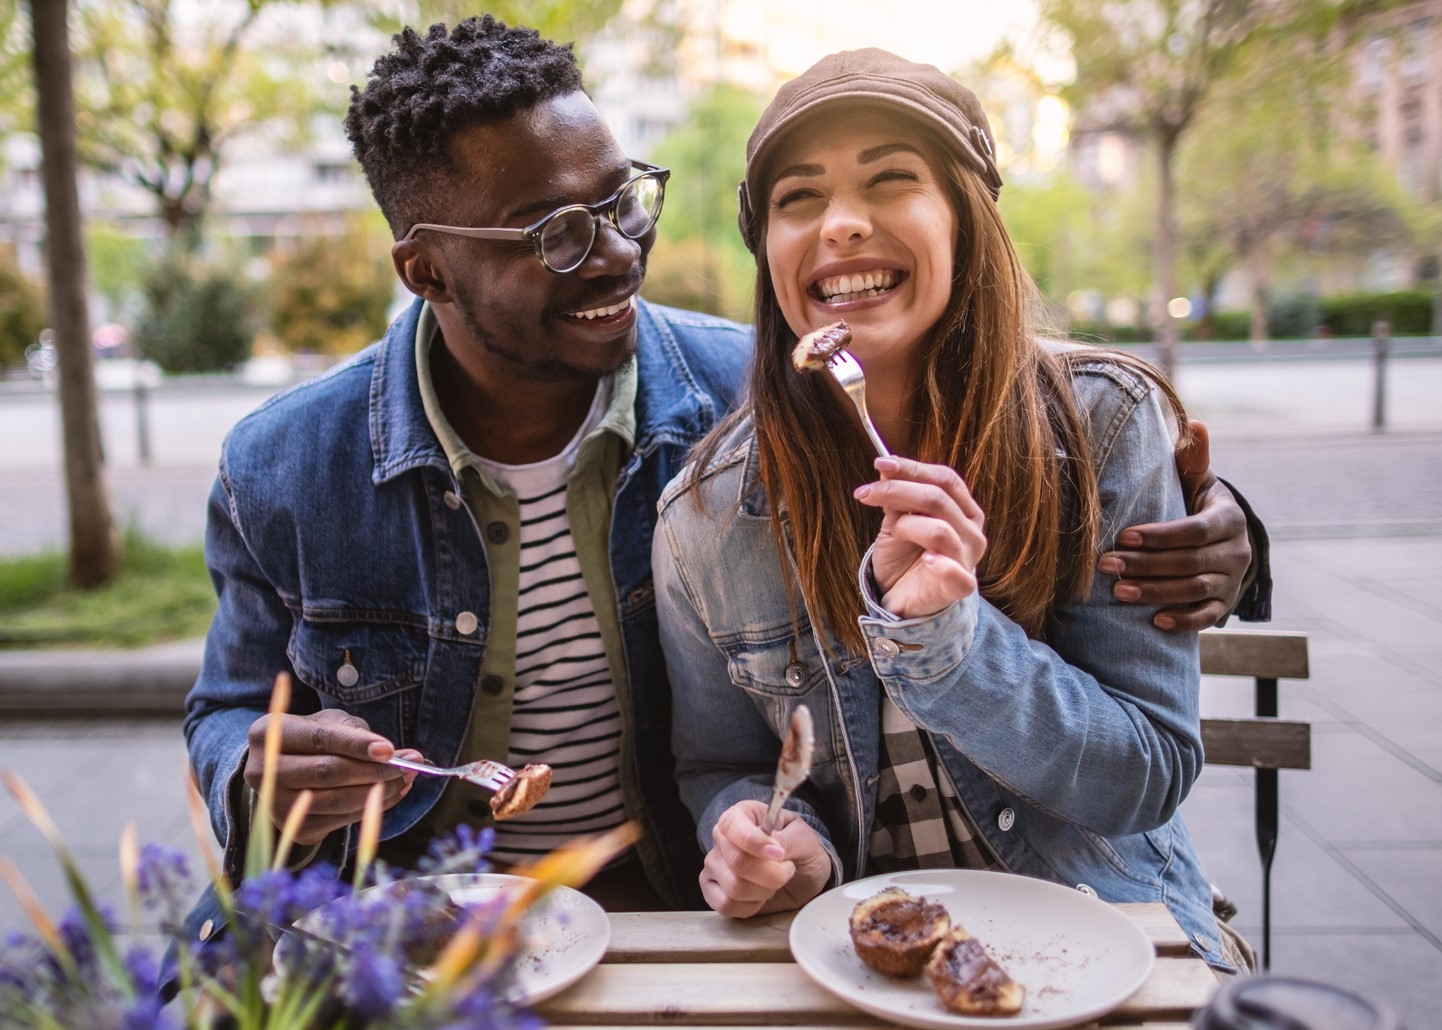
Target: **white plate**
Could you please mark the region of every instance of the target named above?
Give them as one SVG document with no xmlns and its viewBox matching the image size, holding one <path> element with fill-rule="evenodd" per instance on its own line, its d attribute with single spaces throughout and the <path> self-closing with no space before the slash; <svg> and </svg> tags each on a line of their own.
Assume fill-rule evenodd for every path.
<svg viewBox="0 0 1442 1030">
<path fill-rule="evenodd" d="M 521 1005 L 534 1005 L 575 983 L 600 961 L 609 943 L 610 923 L 603 909 L 591 898 L 573 889 L 558 887 L 547 892 L 529 908 L 519 923 L 521 943 L 513 959 L 514 981 L 507 993 L 507 999 Z M 459 906 L 488 902 L 526 882 L 522 877 L 482 872 L 478 874 L 453 874 L 418 878 L 445 890 Z M 320 908 L 296 921 L 301 930 L 318 932 Z M 369 888 L 361 895 L 385 888 Z"/>
<path fill-rule="evenodd" d="M 790 946 L 797 963 L 820 985 L 862 1010 L 908 1026 L 946 1030 L 981 1028 L 988 1030 L 1040 1030 L 1071 1025 L 1104 1015 L 1127 1000 L 1147 978 L 1155 961 L 1152 941 L 1133 920 L 1109 904 L 1076 890 L 1020 875 L 970 870 L 922 870 L 873 877 L 840 886 L 815 898 L 796 915 L 790 930 Z M 870 969 L 856 956 L 849 936 L 849 917 L 856 904 L 892 884 L 945 906 L 952 920 L 966 927 L 1026 992 L 1023 1010 L 1015 1017 L 970 1017 L 950 1013 L 936 996 L 926 975 L 900 980 Z"/>
</svg>

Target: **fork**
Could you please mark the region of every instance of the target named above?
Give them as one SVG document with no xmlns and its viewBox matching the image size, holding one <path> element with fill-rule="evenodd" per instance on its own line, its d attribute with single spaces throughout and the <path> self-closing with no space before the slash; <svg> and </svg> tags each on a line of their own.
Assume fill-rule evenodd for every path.
<svg viewBox="0 0 1442 1030">
<path fill-rule="evenodd" d="M 482 760 L 454 767 L 441 767 L 421 762 L 417 762 L 393 756 L 386 764 L 423 774 L 461 778 L 472 784 L 498 792 L 512 781 L 516 775 L 515 770 L 501 763 L 491 760 Z"/>
<path fill-rule="evenodd" d="M 868 413 L 865 396 L 865 381 L 863 367 L 846 348 L 839 348 L 827 361 L 827 369 L 852 401 L 859 415 L 864 429 L 880 457 L 890 457 L 891 453 L 880 436 Z"/>
</svg>

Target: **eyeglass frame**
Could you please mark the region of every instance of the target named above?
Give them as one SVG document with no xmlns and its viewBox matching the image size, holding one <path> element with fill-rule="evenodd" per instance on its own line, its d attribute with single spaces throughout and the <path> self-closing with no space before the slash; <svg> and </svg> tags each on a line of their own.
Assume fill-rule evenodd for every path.
<svg viewBox="0 0 1442 1030">
<path fill-rule="evenodd" d="M 625 238 L 634 240 L 643 236 L 654 227 L 664 205 L 665 188 L 671 172 L 669 168 L 631 159 L 629 164 L 639 173 L 632 176 L 607 198 L 594 204 L 571 204 L 555 209 L 525 228 L 475 228 L 426 223 L 414 223 L 398 243 L 411 240 L 418 231 L 428 230 L 477 239 L 498 240 L 525 239 L 531 243 L 538 259 L 547 270 L 557 274 L 566 274 L 580 267 L 592 253 L 599 234 L 599 222 L 603 216 Z M 557 217 L 576 210 L 586 211 L 592 218 L 593 234 L 589 245 L 576 263 L 568 268 L 559 269 L 551 265 L 544 255 L 542 234 L 549 223 Z M 621 196 L 638 180 L 647 177 L 659 179 L 660 202 L 655 216 L 645 232 L 633 237 L 619 225 L 617 210 Z"/>
</svg>

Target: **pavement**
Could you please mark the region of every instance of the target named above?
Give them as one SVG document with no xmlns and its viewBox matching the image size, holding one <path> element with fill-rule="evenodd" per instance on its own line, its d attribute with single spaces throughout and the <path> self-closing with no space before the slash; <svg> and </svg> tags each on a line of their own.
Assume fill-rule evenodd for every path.
<svg viewBox="0 0 1442 1030">
<path fill-rule="evenodd" d="M 1386 432 L 1372 432 L 1370 365 L 1362 359 L 1184 365 L 1177 378 L 1183 398 L 1212 429 L 1214 465 L 1247 494 L 1274 532 L 1275 628 L 1308 632 L 1312 677 L 1282 684 L 1281 716 L 1313 723 L 1313 769 L 1280 773 L 1283 820 L 1273 873 L 1273 971 L 1332 981 L 1393 1004 L 1410 1030 L 1442 1027 L 1442 761 L 1442 361 L 1428 357 L 1393 361 L 1388 380 Z M 0 766 L 22 774 L 47 806 L 101 897 L 119 898 L 114 846 L 125 823 L 136 822 L 142 840 L 159 840 L 186 850 L 197 863 L 212 844 L 195 840 L 185 813 L 185 754 L 178 724 L 179 699 L 199 659 L 198 641 L 127 653 L 0 653 Z M 1252 836 L 1252 775 L 1244 770 L 1208 766 L 1182 808 L 1210 876 L 1240 905 L 1235 924 L 1255 941 L 1259 930 L 1260 869 Z M 202 509 L 211 472 L 187 456 L 146 468 L 119 463 L 142 512 Z M 0 450 L 0 554 L 37 546 L 10 534 L 17 515 L 45 517 L 47 491 L 59 484 L 57 472 Z M 64 885 L 46 846 L 6 793 L 0 796 L 0 853 L 11 858 L 51 912 L 64 908 Z M 1251 682 L 1208 677 L 1203 686 L 1204 715 L 1248 714 Z M 0 890 L 0 930 L 24 922 L 17 902 Z M 158 522 L 198 536 L 199 517 L 187 526 Z M 6 402 L 0 398 L 0 440 L 5 440 Z M 77 703 L 41 703 L 64 694 Z"/>
</svg>

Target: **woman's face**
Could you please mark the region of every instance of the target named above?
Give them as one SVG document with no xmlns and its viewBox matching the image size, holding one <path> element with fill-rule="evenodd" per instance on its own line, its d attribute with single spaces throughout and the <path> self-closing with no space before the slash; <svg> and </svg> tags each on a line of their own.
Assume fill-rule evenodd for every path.
<svg viewBox="0 0 1442 1030">
<path fill-rule="evenodd" d="M 783 141 L 773 159 L 776 172 L 767 195 L 766 249 L 772 282 L 787 323 L 798 336 L 844 317 L 853 331 L 852 349 L 869 369 L 895 363 L 910 365 L 947 306 L 951 291 L 958 222 L 941 177 L 927 157 L 921 135 L 903 120 L 874 111 L 839 109 L 820 113 Z"/>
</svg>

